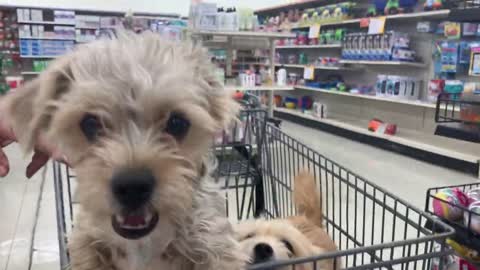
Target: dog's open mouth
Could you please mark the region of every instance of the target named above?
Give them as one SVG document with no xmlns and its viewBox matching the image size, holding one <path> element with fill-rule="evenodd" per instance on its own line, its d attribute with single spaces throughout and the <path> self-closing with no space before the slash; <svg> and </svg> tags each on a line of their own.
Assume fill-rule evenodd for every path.
<svg viewBox="0 0 480 270">
<path fill-rule="evenodd" d="M 116 214 L 112 216 L 112 226 L 116 233 L 123 237 L 127 239 L 138 239 L 147 235 L 155 228 L 158 222 L 159 218 L 158 213 L 150 209 L 143 209 L 141 210 L 132 212 L 128 212 L 120 214 Z"/>
</svg>

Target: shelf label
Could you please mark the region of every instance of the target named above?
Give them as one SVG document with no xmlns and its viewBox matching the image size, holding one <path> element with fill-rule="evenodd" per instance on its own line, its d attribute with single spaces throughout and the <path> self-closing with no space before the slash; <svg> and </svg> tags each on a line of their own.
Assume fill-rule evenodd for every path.
<svg viewBox="0 0 480 270">
<path fill-rule="evenodd" d="M 320 24 L 315 24 L 311 26 L 310 25 L 308 37 L 310 39 L 317 38 L 319 37 L 320 29 Z"/>
<path fill-rule="evenodd" d="M 386 18 L 384 15 L 383 17 L 373 18 L 372 17 L 369 21 L 369 27 L 368 34 L 383 34 L 385 26 Z"/>
<path fill-rule="evenodd" d="M 314 66 L 305 66 L 304 71 L 304 79 L 309 80 L 313 80 L 314 78 Z"/>
</svg>

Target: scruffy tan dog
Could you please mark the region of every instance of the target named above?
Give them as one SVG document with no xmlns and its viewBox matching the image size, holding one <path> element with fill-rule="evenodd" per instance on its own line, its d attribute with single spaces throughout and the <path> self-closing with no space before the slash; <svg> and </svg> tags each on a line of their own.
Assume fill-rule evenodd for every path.
<svg viewBox="0 0 480 270">
<path fill-rule="evenodd" d="M 323 222 L 321 200 L 316 188 L 314 177 L 306 171 L 302 171 L 295 177 L 294 186 L 294 200 L 299 214 L 285 219 L 263 220 L 256 220 L 243 222 L 235 226 L 235 234 L 240 243 L 242 249 L 250 258 L 250 263 L 253 264 L 286 260 L 294 258 L 299 258 L 313 256 L 337 250 L 336 246 L 323 227 Z M 316 269 L 312 262 L 291 266 L 277 267 L 274 269 L 323 270 L 329 270 L 340 269 L 339 259 L 334 265 L 334 259 L 316 261 Z"/>
<path fill-rule="evenodd" d="M 77 193 L 81 208 L 77 215 L 69 248 L 72 270 L 86 270 L 243 269 L 245 258 L 231 232 L 231 226 L 225 217 L 224 201 L 215 188 L 211 188 L 209 172 L 213 169 L 207 157 L 214 134 L 227 125 L 237 112 L 237 106 L 225 92 L 214 76 L 212 66 L 205 50 L 188 43 L 176 43 L 163 40 L 153 32 L 139 35 L 124 32 L 117 39 L 100 41 L 81 46 L 72 52 L 54 61 L 44 73 L 8 98 L 15 132 L 26 151 L 31 151 L 36 137 L 43 134 L 58 146 L 76 172 L 78 184 Z"/>
</svg>

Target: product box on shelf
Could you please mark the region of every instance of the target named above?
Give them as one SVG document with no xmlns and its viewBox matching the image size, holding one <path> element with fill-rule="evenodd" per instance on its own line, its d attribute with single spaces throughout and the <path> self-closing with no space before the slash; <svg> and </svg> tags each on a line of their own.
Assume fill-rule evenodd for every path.
<svg viewBox="0 0 480 270">
<path fill-rule="evenodd" d="M 392 31 L 382 34 L 375 34 L 355 33 L 347 34 L 343 40 L 342 58 L 346 59 L 375 61 L 382 60 L 411 61 L 415 61 L 415 52 L 409 48 L 410 43 L 410 39 L 406 33 Z"/>
<path fill-rule="evenodd" d="M 54 10 L 54 22 L 65 24 L 70 24 L 74 25 L 75 23 L 75 13 L 74 11 L 58 10 Z"/>
<path fill-rule="evenodd" d="M 28 38 L 32 36 L 31 28 L 30 25 L 19 25 L 19 37 L 22 38 Z"/>
<path fill-rule="evenodd" d="M 401 99 L 408 100 L 419 100 L 420 96 L 420 92 L 422 88 L 422 81 L 412 77 L 389 75 L 385 75 L 381 74 L 377 76 L 377 81 L 375 85 L 376 96 Z"/>
<path fill-rule="evenodd" d="M 88 15 L 75 15 L 75 21 L 76 27 L 81 28 L 100 28 L 100 16 Z"/>
<path fill-rule="evenodd" d="M 24 9 L 18 8 L 17 11 L 17 20 L 20 22 L 26 21 L 30 21 L 31 20 L 30 13 L 30 9 Z"/>
<path fill-rule="evenodd" d="M 30 12 L 31 21 L 39 21 L 39 22 L 43 21 L 43 11 L 38 9 L 31 9 Z"/>
</svg>

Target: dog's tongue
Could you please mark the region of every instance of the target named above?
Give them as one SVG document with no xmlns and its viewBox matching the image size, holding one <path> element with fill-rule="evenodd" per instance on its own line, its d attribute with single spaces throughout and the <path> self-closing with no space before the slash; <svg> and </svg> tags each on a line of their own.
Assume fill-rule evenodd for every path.
<svg viewBox="0 0 480 270">
<path fill-rule="evenodd" d="M 124 221 L 124 225 L 135 226 L 144 225 L 146 224 L 145 217 L 142 215 L 126 215 Z"/>
</svg>

